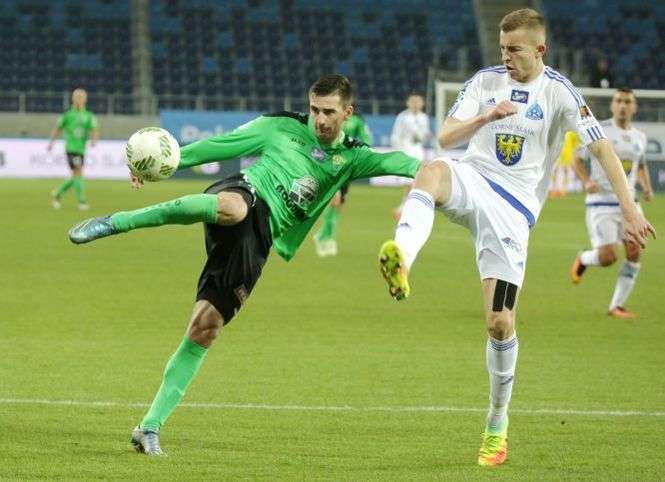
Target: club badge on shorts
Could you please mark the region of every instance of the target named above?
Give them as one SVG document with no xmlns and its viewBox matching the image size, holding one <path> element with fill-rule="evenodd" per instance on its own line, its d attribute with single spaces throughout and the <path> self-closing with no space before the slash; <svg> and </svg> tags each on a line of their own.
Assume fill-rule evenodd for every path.
<svg viewBox="0 0 665 482">
<path fill-rule="evenodd" d="M 519 162 L 522 156 L 524 141 L 526 141 L 524 137 L 512 134 L 495 134 L 495 150 L 497 158 L 501 163 L 507 166 L 511 166 Z"/>
</svg>

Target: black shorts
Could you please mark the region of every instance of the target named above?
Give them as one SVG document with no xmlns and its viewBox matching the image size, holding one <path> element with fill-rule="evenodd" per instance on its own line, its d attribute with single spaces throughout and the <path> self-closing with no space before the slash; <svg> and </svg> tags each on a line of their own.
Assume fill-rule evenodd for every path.
<svg viewBox="0 0 665 482">
<path fill-rule="evenodd" d="M 84 163 L 84 155 L 79 153 L 75 153 L 67 152 L 66 155 L 67 159 L 70 169 L 75 170 L 73 169 L 83 167 Z"/>
<path fill-rule="evenodd" d="M 224 324 L 228 324 L 241 307 L 251 292 L 261 274 L 272 244 L 269 222 L 270 211 L 266 203 L 255 195 L 253 189 L 241 175 L 236 175 L 214 183 L 204 191 L 208 194 L 216 194 L 222 191 L 232 191 L 240 193 L 248 206 L 248 214 L 242 222 L 232 226 L 223 226 L 215 224 L 204 224 L 205 241 L 208 258 L 199 279 L 196 300 L 208 300 L 223 316 Z"/>
<path fill-rule="evenodd" d="M 349 182 L 345 184 L 340 188 L 341 200 L 340 199 L 341 204 L 344 204 L 347 195 L 349 190 L 350 184 L 350 182 Z"/>
</svg>

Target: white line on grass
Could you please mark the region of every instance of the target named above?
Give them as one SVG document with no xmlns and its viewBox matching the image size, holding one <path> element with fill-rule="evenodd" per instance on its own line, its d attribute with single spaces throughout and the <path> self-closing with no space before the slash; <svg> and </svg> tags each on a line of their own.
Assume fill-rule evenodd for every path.
<svg viewBox="0 0 665 482">
<path fill-rule="evenodd" d="M 350 406 L 346 405 L 336 406 L 290 405 L 255 404 L 217 403 L 183 403 L 179 405 L 186 408 L 205 409 L 237 409 L 283 411 L 319 411 L 342 412 L 441 412 L 484 413 L 487 409 L 483 408 L 469 407 L 439 406 Z M 568 415 L 598 417 L 625 417 L 630 416 L 665 417 L 665 412 L 656 412 L 633 410 L 626 411 L 614 410 L 592 410 L 547 408 L 537 409 L 518 409 L 511 409 L 511 413 L 531 415 Z M 0 404 L 70 406 L 97 408 L 109 407 L 124 408 L 149 407 L 148 403 L 138 402 L 89 401 L 67 400 L 26 399 L 0 398 Z"/>
</svg>

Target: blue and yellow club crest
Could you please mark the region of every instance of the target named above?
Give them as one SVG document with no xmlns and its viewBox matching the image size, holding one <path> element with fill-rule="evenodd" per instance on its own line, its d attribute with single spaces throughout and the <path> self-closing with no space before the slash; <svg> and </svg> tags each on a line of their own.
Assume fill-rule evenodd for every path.
<svg viewBox="0 0 665 482">
<path fill-rule="evenodd" d="M 509 166 L 513 165 L 519 162 L 521 159 L 525 137 L 512 134 L 495 134 L 495 148 L 497 159 L 503 164 Z"/>
</svg>

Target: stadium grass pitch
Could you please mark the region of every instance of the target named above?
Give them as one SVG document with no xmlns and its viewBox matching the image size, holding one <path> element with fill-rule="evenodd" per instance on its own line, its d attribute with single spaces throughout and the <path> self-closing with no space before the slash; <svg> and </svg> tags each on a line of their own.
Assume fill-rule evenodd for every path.
<svg viewBox="0 0 665 482">
<path fill-rule="evenodd" d="M 174 181 L 150 185 L 134 193 L 126 183 L 91 181 L 87 185 L 92 211 L 79 213 L 72 198 L 66 198 L 60 211 L 51 209 L 48 194 L 56 182 L 0 180 L 0 311 L 0 478 L 25 480 L 38 478 L 175 480 L 298 479 L 363 480 L 523 480 L 527 479 L 654 480 L 663 478 L 661 461 L 665 428 L 665 303 L 665 239 L 651 242 L 643 256 L 640 278 L 628 306 L 640 315 L 636 320 L 620 321 L 605 316 L 618 268 L 588 270 L 580 287 L 571 285 L 566 274 L 577 250 L 588 246 L 580 194 L 549 202 L 531 238 L 525 288 L 519 298 L 518 325 L 520 352 L 511 415 L 508 462 L 494 470 L 475 466 L 487 400 L 487 377 L 484 365 L 485 340 L 480 287 L 468 233 L 438 215 L 433 236 L 412 271 L 410 300 L 398 303 L 390 298 L 377 266 L 377 248 L 394 231 L 390 211 L 399 200 L 401 190 L 353 186 L 339 226 L 340 255 L 334 258 L 317 259 L 310 238 L 288 265 L 272 253 L 263 277 L 242 312 L 222 333 L 184 399 L 163 430 L 162 445 L 170 457 L 159 460 L 136 455 L 129 444 L 130 433 L 158 388 L 165 362 L 180 341 L 190 312 L 204 255 L 201 226 L 175 226 L 134 232 L 79 247 L 68 243 L 67 229 L 83 217 L 136 207 L 202 190 L 204 182 Z M 665 238 L 665 197 L 644 205 L 648 217 Z"/>
</svg>

